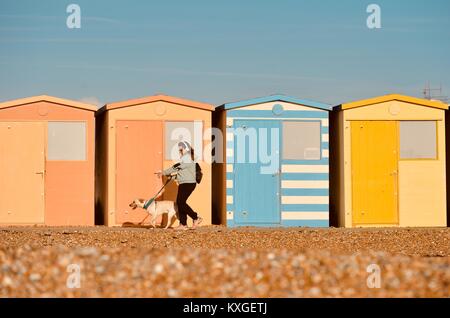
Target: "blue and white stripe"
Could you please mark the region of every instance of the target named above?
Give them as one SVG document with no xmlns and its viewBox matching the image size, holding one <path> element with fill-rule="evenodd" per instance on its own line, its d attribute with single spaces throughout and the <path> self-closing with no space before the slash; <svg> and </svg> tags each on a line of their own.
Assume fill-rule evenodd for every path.
<svg viewBox="0 0 450 318">
<path fill-rule="evenodd" d="M 279 226 L 329 227 L 329 109 L 324 106 L 319 108 L 311 107 L 283 101 L 274 102 L 269 100 L 261 104 L 246 106 L 237 102 L 239 108 L 227 110 L 226 124 L 228 128 L 226 135 L 226 185 L 227 193 L 226 197 L 227 219 L 227 226 L 235 227 L 234 218 L 234 200 L 233 196 L 234 178 L 233 170 L 234 152 L 234 137 L 231 128 L 235 119 L 256 119 L 286 121 L 290 120 L 315 121 L 321 121 L 321 160 L 289 161 L 281 161 L 280 202 L 281 223 Z M 284 111 L 280 116 L 275 116 L 272 110 L 274 104 L 282 104 Z"/>
</svg>

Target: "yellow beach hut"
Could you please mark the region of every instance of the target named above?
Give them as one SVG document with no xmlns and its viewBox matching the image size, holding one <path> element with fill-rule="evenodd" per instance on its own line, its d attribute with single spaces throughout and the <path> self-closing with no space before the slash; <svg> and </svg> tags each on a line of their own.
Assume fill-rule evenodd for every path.
<svg viewBox="0 0 450 318">
<path fill-rule="evenodd" d="M 338 105 L 332 115 L 331 125 L 332 151 L 331 202 L 335 225 L 346 227 L 379 227 L 383 226 L 416 227 L 435 227 L 446 226 L 446 191 L 445 112 L 449 106 L 439 101 L 434 101 L 399 95 L 387 95 L 374 98 Z"/>
</svg>

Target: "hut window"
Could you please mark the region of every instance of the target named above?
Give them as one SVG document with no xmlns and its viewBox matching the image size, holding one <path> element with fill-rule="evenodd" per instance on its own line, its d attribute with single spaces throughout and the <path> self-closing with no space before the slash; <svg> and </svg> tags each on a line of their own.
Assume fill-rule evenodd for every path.
<svg viewBox="0 0 450 318">
<path fill-rule="evenodd" d="M 48 145 L 47 156 L 48 160 L 63 160 L 82 161 L 86 160 L 86 122 L 48 122 Z"/>
<path fill-rule="evenodd" d="M 282 146 L 283 150 L 283 160 L 321 160 L 321 126 L 320 122 L 307 122 L 285 121 L 283 124 L 283 129 L 282 136 L 283 142 Z"/>
<path fill-rule="evenodd" d="M 203 128 L 203 123 L 200 121 L 184 121 L 166 121 L 165 124 L 165 156 L 166 160 L 179 160 L 178 145 L 179 141 L 186 141 L 194 148 L 195 152 L 195 156 L 198 160 L 202 160 Z"/>
<path fill-rule="evenodd" d="M 400 159 L 437 159 L 437 129 L 435 121 L 400 121 Z"/>
</svg>

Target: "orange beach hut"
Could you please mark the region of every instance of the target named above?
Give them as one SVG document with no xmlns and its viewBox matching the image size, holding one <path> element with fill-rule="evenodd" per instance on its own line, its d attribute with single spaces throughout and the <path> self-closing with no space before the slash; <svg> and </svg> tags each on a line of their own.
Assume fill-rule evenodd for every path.
<svg viewBox="0 0 450 318">
<path fill-rule="evenodd" d="M 94 166 L 95 116 L 96 106 L 75 101 L 43 95 L 9 101 L 0 103 L 0 225 L 47 225 L 56 226 L 79 225 L 94 225 Z"/>
<path fill-rule="evenodd" d="M 105 224 L 109 226 L 121 226 L 130 223 L 134 224 L 143 221 L 148 224 L 150 218 L 146 218 L 147 214 L 143 209 L 132 210 L 129 206 L 130 202 L 137 198 L 149 199 L 161 188 L 163 181 L 154 172 L 170 167 L 179 159 L 176 146 L 179 141 L 189 141 L 195 150 L 195 154 L 203 172 L 203 179 L 191 196 L 188 201 L 192 208 L 202 216 L 205 224 L 211 224 L 211 155 L 209 149 L 211 138 L 211 118 L 214 107 L 209 104 L 163 95 L 156 95 L 107 104 L 97 112 L 97 153 L 96 204 L 99 215 L 103 215 Z M 175 182 L 169 183 L 160 199 L 176 201 L 177 187 Z"/>
</svg>

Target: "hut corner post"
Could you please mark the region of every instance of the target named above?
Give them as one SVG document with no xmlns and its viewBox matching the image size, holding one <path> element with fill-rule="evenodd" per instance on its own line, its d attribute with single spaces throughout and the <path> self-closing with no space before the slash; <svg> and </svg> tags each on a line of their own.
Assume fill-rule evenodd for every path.
<svg viewBox="0 0 450 318">
<path fill-rule="evenodd" d="M 106 111 L 96 115 L 95 121 L 96 119 L 95 156 L 95 225 L 107 225 L 107 199 L 106 195 L 107 179 L 107 129 L 108 125 L 106 115 L 107 117 Z"/>
<path fill-rule="evenodd" d="M 214 161 L 212 164 L 212 224 L 221 225 L 226 225 L 226 206 L 225 202 L 226 194 L 226 174 L 225 152 L 223 150 L 226 143 L 226 112 L 223 110 L 215 110 L 212 115 L 212 126 L 222 132 L 223 146 L 220 150 L 222 153 L 219 162 Z M 218 136 L 214 137 L 218 139 Z M 217 150 L 215 154 L 217 155 Z"/>
<path fill-rule="evenodd" d="M 450 111 L 446 109 L 444 119 L 444 122 L 446 134 L 445 133 L 446 140 L 446 182 L 447 192 L 446 190 L 447 198 L 447 227 L 449 227 L 450 225 L 450 209 L 449 205 L 450 195 L 449 187 L 450 183 L 450 166 L 449 162 L 450 146 L 450 127 L 448 126 L 450 122 Z"/>
</svg>

